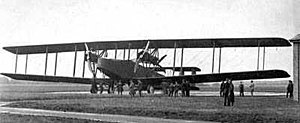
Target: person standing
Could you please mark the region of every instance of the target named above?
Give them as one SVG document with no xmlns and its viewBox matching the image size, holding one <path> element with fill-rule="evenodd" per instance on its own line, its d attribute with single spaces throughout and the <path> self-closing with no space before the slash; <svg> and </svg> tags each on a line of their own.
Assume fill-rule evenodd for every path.
<svg viewBox="0 0 300 123">
<path fill-rule="evenodd" d="M 139 96 L 142 97 L 142 92 L 143 86 L 141 81 L 140 80 L 136 80 L 138 81 L 138 85 L 136 86 L 138 86 Z"/>
<path fill-rule="evenodd" d="M 234 103 L 234 100 L 235 102 L 234 97 L 234 86 L 231 79 L 229 79 L 229 95 L 228 99 L 229 105 L 230 107 L 230 103 L 233 107 Z"/>
<path fill-rule="evenodd" d="M 184 97 L 186 96 L 185 91 L 186 93 L 185 88 L 185 83 L 186 83 L 184 79 L 183 78 L 181 85 L 180 84 L 181 88 L 181 93 L 182 91 L 181 96 Z"/>
<path fill-rule="evenodd" d="M 174 97 L 177 97 L 178 96 L 178 92 L 180 88 L 180 86 L 177 81 L 175 81 L 174 88 Z"/>
<path fill-rule="evenodd" d="M 169 87 L 169 91 L 168 96 L 172 97 L 174 92 L 174 89 L 175 87 L 173 83 L 170 83 Z"/>
<path fill-rule="evenodd" d="M 136 96 L 135 95 L 135 85 L 133 81 L 131 80 L 130 79 L 129 91 L 129 95 L 132 97 Z"/>
<path fill-rule="evenodd" d="M 150 85 L 150 89 L 149 87 L 150 91 L 151 92 L 149 93 L 154 94 L 154 90 L 155 92 L 154 87 L 153 85 Z"/>
<path fill-rule="evenodd" d="M 190 82 L 188 81 L 186 81 L 185 85 L 185 89 L 186 93 L 185 91 L 186 97 L 190 97 Z"/>
<path fill-rule="evenodd" d="M 99 85 L 99 90 L 100 94 L 102 94 L 104 89 L 103 87 L 103 83 L 101 82 Z"/>
<path fill-rule="evenodd" d="M 117 85 L 118 96 L 120 93 L 122 96 L 123 89 L 123 85 L 121 81 L 119 81 Z"/>
<path fill-rule="evenodd" d="M 254 84 L 252 79 L 250 84 L 249 88 L 250 86 L 251 96 L 253 96 L 254 90 Z"/>
<path fill-rule="evenodd" d="M 224 81 L 222 80 L 220 87 L 220 97 L 223 97 L 224 96 L 223 91 L 224 93 Z"/>
<path fill-rule="evenodd" d="M 229 106 L 229 98 L 228 100 L 229 96 L 229 90 L 230 92 L 229 87 L 230 86 L 229 83 L 228 78 L 227 78 L 225 83 L 224 84 L 223 96 L 224 98 L 224 106 L 228 106 L 227 105 Z"/>
<path fill-rule="evenodd" d="M 162 82 L 161 85 L 163 94 L 166 94 L 164 95 L 168 94 L 168 86 L 169 86 L 167 82 Z"/>
<path fill-rule="evenodd" d="M 289 83 L 287 87 L 287 91 L 286 98 L 289 98 L 287 97 L 292 98 L 293 98 L 293 84 L 291 80 L 289 80 Z"/>
<path fill-rule="evenodd" d="M 243 98 L 244 94 L 244 87 L 243 82 L 240 82 L 239 89 L 240 93 L 240 97 L 241 95 Z"/>
</svg>

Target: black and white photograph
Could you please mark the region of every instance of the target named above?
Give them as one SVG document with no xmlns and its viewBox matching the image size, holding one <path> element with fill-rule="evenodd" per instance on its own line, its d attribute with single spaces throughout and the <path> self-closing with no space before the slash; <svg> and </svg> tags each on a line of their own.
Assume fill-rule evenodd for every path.
<svg viewBox="0 0 300 123">
<path fill-rule="evenodd" d="M 300 122 L 300 0 L 129 0 L 0 0 L 0 123 L 138 123 L 219 123 L 230 122 L 253 123 L 285 122 L 294 123 Z"/>
</svg>

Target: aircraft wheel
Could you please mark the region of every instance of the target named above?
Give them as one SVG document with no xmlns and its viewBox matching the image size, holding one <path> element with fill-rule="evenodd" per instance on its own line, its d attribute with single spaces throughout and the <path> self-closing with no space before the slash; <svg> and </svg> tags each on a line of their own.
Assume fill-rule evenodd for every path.
<svg viewBox="0 0 300 123">
<path fill-rule="evenodd" d="M 93 94 L 97 93 L 97 90 L 93 89 L 92 89 L 89 91 Z"/>
</svg>

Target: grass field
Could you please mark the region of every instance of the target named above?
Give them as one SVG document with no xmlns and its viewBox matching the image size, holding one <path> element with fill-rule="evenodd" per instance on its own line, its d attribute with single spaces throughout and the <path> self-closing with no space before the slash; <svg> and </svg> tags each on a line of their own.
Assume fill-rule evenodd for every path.
<svg viewBox="0 0 300 123">
<path fill-rule="evenodd" d="M 0 101 L 17 101 L 6 106 L 15 107 L 22 107 L 53 110 L 85 112 L 94 113 L 120 114 L 129 115 L 143 116 L 180 119 L 214 121 L 227 122 L 300 122 L 300 106 L 297 102 L 287 99 L 283 96 L 268 96 L 252 97 L 248 96 L 244 97 L 236 97 L 235 106 L 231 107 L 223 107 L 223 98 L 211 96 L 212 97 L 181 97 L 175 98 L 162 95 L 149 95 L 142 97 L 136 97 L 132 98 L 127 95 L 122 96 L 116 95 L 110 95 L 106 94 L 102 95 L 96 94 L 50 94 L 46 92 L 87 91 L 88 91 L 90 87 L 89 85 L 62 84 L 48 83 L 41 84 L 33 83 L 2 83 L 0 86 Z M 279 93 L 285 92 L 285 85 L 279 85 L 275 86 L 256 85 L 256 91 L 278 92 Z M 201 86 L 201 91 L 218 91 L 219 86 Z"/>
<path fill-rule="evenodd" d="M 52 117 L 38 116 L 26 115 L 22 115 L 12 114 L 2 113 L 4 114 L 0 114 L 0 122 L 3 123 L 108 123 L 110 122 L 96 121 L 92 120 L 78 119 L 68 118 Z"/>
</svg>

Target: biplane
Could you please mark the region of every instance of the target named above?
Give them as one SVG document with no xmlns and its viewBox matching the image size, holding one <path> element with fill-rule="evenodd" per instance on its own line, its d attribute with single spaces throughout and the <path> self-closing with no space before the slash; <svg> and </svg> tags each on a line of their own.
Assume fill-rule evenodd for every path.
<svg viewBox="0 0 300 123">
<path fill-rule="evenodd" d="M 258 47 L 258 66 L 259 64 L 259 52 L 261 47 L 286 47 L 291 46 L 290 42 L 282 38 L 217 38 L 215 39 L 166 39 L 144 40 L 105 41 L 99 41 L 75 43 L 50 44 L 42 45 L 18 46 L 4 47 L 4 49 L 16 55 L 15 69 L 15 73 L 1 73 L 1 74 L 16 80 L 44 81 L 49 82 L 64 82 L 86 84 L 91 84 L 91 93 L 97 93 L 97 86 L 99 83 L 111 85 L 116 81 L 120 81 L 123 83 L 127 83 L 130 81 L 141 81 L 143 85 L 159 85 L 165 82 L 177 82 L 181 83 L 182 80 L 192 83 L 198 83 L 219 82 L 229 78 L 233 80 L 247 80 L 262 79 L 285 78 L 291 76 L 285 71 L 276 69 L 268 70 L 242 71 L 221 73 L 219 64 L 219 72 L 214 72 L 215 47 L 220 49 L 219 57 L 219 62 L 221 62 L 221 49 L 227 47 Z M 212 74 L 197 74 L 201 69 L 197 67 L 183 67 L 183 52 L 185 48 L 213 48 L 212 70 Z M 16 73 L 18 60 L 18 55 L 26 55 L 26 65 L 25 69 L 27 69 L 28 54 L 46 54 L 45 65 L 45 71 L 44 75 L 34 75 L 25 73 L 23 74 Z M 73 73 L 73 77 L 57 76 L 56 74 L 58 53 L 62 52 L 73 52 L 75 53 Z M 159 49 L 174 49 L 174 57 L 173 66 L 164 67 L 159 64 L 167 55 L 159 57 L 158 53 Z M 82 77 L 75 77 L 76 67 L 77 51 L 83 51 L 85 55 L 84 56 Z M 55 53 L 56 54 L 55 61 L 54 75 L 47 75 L 47 68 L 48 54 Z M 181 49 L 181 66 L 175 66 L 176 51 L 177 49 Z M 85 78 L 84 74 L 86 63 L 88 63 L 89 70 L 93 73 L 93 78 Z M 123 59 L 117 59 L 117 53 L 119 49 L 124 50 L 124 55 Z M 108 50 L 114 50 L 115 58 L 106 58 Z M 161 73 L 168 69 L 173 70 L 173 76 L 166 76 Z M 96 78 L 97 71 L 100 71 L 110 78 Z M 130 58 L 130 50 L 137 50 L 136 58 L 132 60 Z M 125 59 L 125 49 L 128 49 L 128 59 Z M 184 75 L 185 71 L 191 71 L 192 75 Z M 174 72 L 180 72 L 180 74 L 175 76 Z"/>
</svg>

